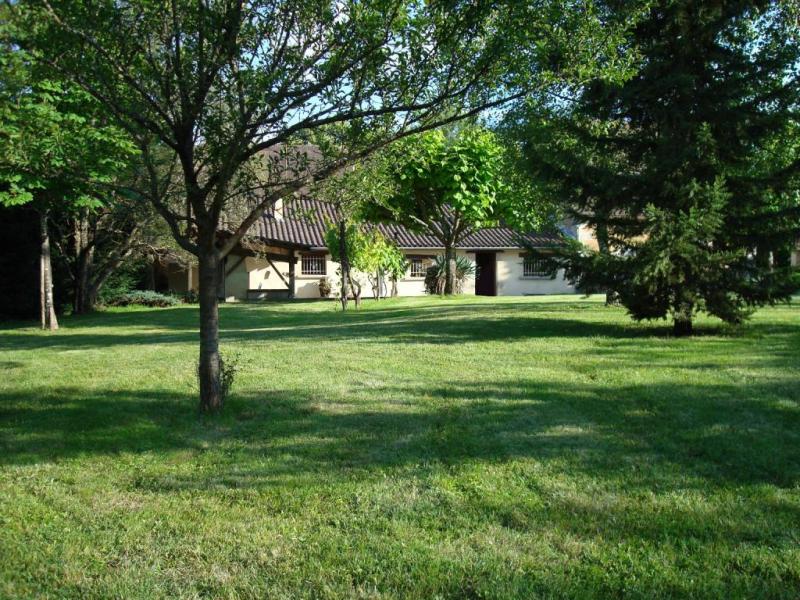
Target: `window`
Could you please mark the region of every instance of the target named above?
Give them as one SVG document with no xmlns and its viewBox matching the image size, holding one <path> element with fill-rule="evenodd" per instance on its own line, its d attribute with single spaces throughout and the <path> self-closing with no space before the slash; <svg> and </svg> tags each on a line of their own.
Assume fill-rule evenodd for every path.
<svg viewBox="0 0 800 600">
<path fill-rule="evenodd" d="M 317 254 L 304 254 L 301 258 L 301 275 L 326 275 L 326 256 Z"/>
<path fill-rule="evenodd" d="M 552 277 L 554 274 L 554 264 L 547 258 L 526 256 L 523 263 L 523 277 Z"/>
<path fill-rule="evenodd" d="M 424 259 L 420 257 L 412 257 L 410 260 L 410 277 L 415 278 L 424 278 L 426 274 L 427 267 L 426 267 Z"/>
</svg>

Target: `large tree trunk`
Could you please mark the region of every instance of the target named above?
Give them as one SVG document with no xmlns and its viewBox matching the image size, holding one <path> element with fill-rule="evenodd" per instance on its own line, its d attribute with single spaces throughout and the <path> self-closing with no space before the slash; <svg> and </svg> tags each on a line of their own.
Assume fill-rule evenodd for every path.
<svg viewBox="0 0 800 600">
<path fill-rule="evenodd" d="M 348 297 L 350 292 L 349 285 L 351 276 L 350 271 L 350 264 L 347 252 L 346 233 L 346 220 L 340 220 L 338 224 L 339 232 L 339 252 L 341 276 L 340 290 L 342 310 L 346 311 L 348 303 Z"/>
<path fill-rule="evenodd" d="M 40 317 L 42 329 L 48 329 L 53 331 L 58 329 L 58 323 L 54 308 L 52 268 L 51 259 L 50 241 L 48 225 L 48 211 L 43 209 L 40 213 L 40 234 L 41 238 L 40 253 Z"/>
<path fill-rule="evenodd" d="M 688 301 L 684 300 L 679 302 L 673 316 L 673 334 L 677 337 L 690 336 L 693 332 L 693 304 Z"/>
<path fill-rule="evenodd" d="M 455 250 L 452 245 L 447 245 L 445 248 L 445 286 L 444 291 L 445 295 L 451 295 L 455 293 L 456 260 Z"/>
<path fill-rule="evenodd" d="M 75 295 L 73 303 L 73 309 L 76 314 L 85 314 L 94 310 L 97 292 L 92 284 L 91 278 L 94 265 L 94 247 L 89 248 L 83 247 L 77 256 L 75 287 Z"/>
<path fill-rule="evenodd" d="M 218 289 L 220 282 L 220 258 L 215 248 L 201 250 L 199 257 L 199 287 L 200 329 L 200 348 L 198 372 L 200 395 L 200 403 L 199 407 L 201 412 L 212 412 L 220 410 L 224 399 L 221 381 L 222 365 L 219 350 L 219 334 Z"/>
<path fill-rule="evenodd" d="M 73 236 L 74 240 L 75 269 L 74 274 L 74 287 L 73 310 L 74 314 L 83 314 L 89 311 L 87 304 L 88 289 L 90 281 L 90 276 L 92 268 L 93 250 L 89 242 L 89 226 L 87 210 L 83 209 L 80 215 L 75 219 Z"/>
</svg>

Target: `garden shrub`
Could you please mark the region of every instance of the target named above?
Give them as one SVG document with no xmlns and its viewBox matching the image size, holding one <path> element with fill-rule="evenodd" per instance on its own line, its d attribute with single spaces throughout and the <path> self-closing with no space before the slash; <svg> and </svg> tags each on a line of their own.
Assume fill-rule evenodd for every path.
<svg viewBox="0 0 800 600">
<path fill-rule="evenodd" d="M 175 296 L 163 294 L 148 290 L 135 290 L 120 294 L 107 300 L 106 304 L 110 306 L 119 306 L 138 305 L 150 307 L 168 307 L 177 305 L 179 302 Z"/>
<path fill-rule="evenodd" d="M 126 261 L 116 270 L 110 275 L 98 292 L 98 304 L 109 304 L 110 300 L 126 293 L 134 291 L 139 287 L 146 287 L 147 273 L 152 268 L 150 263 L 143 258 Z"/>
<path fill-rule="evenodd" d="M 320 297 L 326 298 L 330 295 L 332 288 L 331 282 L 327 277 L 323 277 L 318 282 Z"/>
<path fill-rule="evenodd" d="M 426 293 L 432 295 L 440 295 L 444 293 L 446 274 L 446 266 L 444 256 L 437 256 L 433 265 L 427 269 L 424 283 Z M 463 287 L 465 282 L 468 277 L 474 275 L 476 271 L 475 266 L 469 259 L 463 256 L 456 256 L 455 288 L 454 293 L 459 294 L 463 292 Z"/>
</svg>

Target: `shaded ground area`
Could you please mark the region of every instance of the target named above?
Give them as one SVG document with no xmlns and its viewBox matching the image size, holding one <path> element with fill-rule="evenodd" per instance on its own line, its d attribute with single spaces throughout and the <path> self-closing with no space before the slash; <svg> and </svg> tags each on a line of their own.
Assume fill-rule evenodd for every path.
<svg viewBox="0 0 800 600">
<path fill-rule="evenodd" d="M 0 596 L 133 597 L 492 597 L 798 597 L 800 589 L 800 309 L 786 306 L 763 310 L 741 330 L 704 320 L 695 339 L 671 339 L 666 325 L 633 325 L 621 310 L 574 298 L 424 298 L 368 303 L 363 311 L 340 314 L 327 302 L 223 306 L 224 352 L 241 367 L 225 415 L 207 420 L 194 412 L 196 309 L 121 310 L 68 320 L 55 336 L 11 324 L 0 330 L 0 550 Z"/>
</svg>

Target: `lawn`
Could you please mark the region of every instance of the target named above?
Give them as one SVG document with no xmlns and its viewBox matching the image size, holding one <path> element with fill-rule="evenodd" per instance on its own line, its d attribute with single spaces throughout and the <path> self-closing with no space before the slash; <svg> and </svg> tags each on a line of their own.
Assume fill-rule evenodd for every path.
<svg viewBox="0 0 800 600">
<path fill-rule="evenodd" d="M 342 314 L 323 302 L 222 306 L 224 352 L 239 354 L 235 389 L 222 416 L 203 419 L 195 411 L 196 307 L 111 310 L 91 316 L 64 318 L 62 329 L 51 336 L 28 326 L 5 324 L 0 331 L 0 597 L 161 598 L 593 598 L 597 597 L 796 598 L 800 595 L 800 306 L 764 309 L 739 331 L 704 319 L 693 339 L 671 339 L 667 324 L 633 324 L 620 309 L 577 298 L 465 298 L 370 301 L 361 311 Z"/>
</svg>

